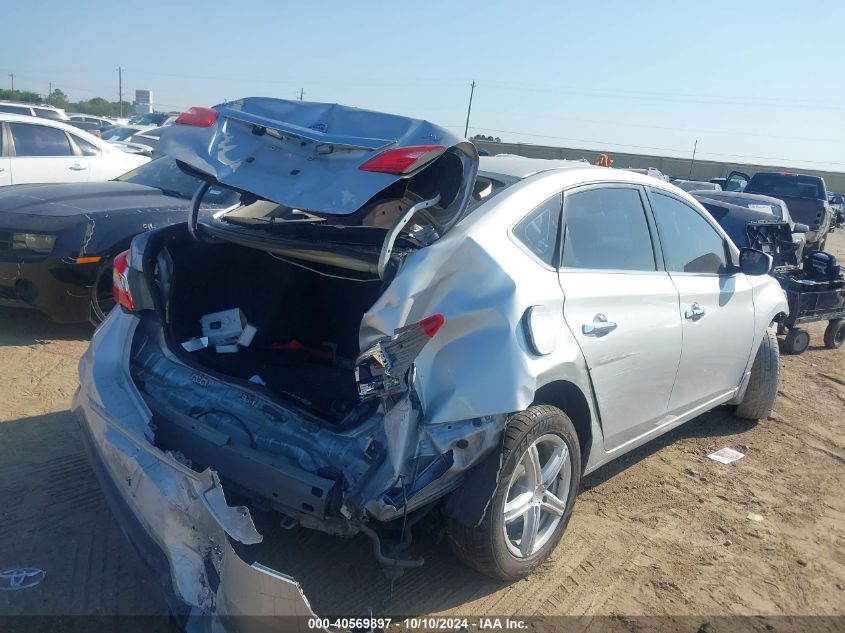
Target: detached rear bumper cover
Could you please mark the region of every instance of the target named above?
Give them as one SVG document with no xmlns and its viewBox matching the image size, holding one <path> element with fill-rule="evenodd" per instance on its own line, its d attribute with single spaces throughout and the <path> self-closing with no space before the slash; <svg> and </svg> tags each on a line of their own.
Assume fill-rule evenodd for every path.
<svg viewBox="0 0 845 633">
<path fill-rule="evenodd" d="M 262 541 L 246 508 L 228 506 L 217 476 L 213 471 L 194 472 L 151 444 L 150 414 L 129 377 L 127 361 L 133 332 L 138 322 L 136 318 L 116 312 L 94 335 L 95 343 L 83 357 L 79 366 L 81 385 L 74 398 L 73 410 L 82 425 L 95 470 L 126 533 L 159 575 L 169 574 L 171 606 L 203 619 L 210 630 L 225 630 L 224 621 L 217 618 L 232 616 L 287 616 L 310 617 L 314 614 L 295 579 L 257 564 L 249 565 L 237 556 L 228 541 L 229 536 L 247 545 Z M 115 353 L 92 355 L 91 349 L 109 349 Z"/>
</svg>

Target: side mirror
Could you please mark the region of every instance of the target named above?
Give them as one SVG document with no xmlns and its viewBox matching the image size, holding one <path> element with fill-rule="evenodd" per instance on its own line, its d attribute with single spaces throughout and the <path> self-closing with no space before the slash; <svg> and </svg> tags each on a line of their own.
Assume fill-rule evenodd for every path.
<svg viewBox="0 0 845 633">
<path fill-rule="evenodd" d="M 750 248 L 741 248 L 739 257 L 740 269 L 744 274 L 754 276 L 765 275 L 770 272 L 773 264 L 773 258 L 769 255 L 759 250 Z"/>
<path fill-rule="evenodd" d="M 809 232 L 810 228 L 807 224 L 795 223 L 794 227 L 792 231 L 793 234 L 801 234 Z"/>
</svg>

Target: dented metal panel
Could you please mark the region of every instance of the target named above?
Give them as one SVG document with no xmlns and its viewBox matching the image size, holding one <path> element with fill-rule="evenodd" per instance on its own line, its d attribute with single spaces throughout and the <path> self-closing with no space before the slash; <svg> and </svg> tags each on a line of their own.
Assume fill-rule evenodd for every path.
<svg viewBox="0 0 845 633">
<path fill-rule="evenodd" d="M 91 347 L 80 361 L 81 387 L 74 396 L 73 410 L 82 423 L 89 445 L 108 480 L 107 484 L 114 487 L 129 510 L 134 529 L 140 528 L 155 544 L 167 562 L 172 585 L 169 591 L 196 616 L 215 620 L 212 630 L 227 630 L 227 624 L 220 616 L 242 615 L 259 616 L 308 616 L 314 614 L 297 583 L 283 574 L 257 564 L 248 565 L 235 554 L 226 537 L 248 544 L 262 541 L 246 508 L 229 506 L 216 473 L 210 470 L 198 473 L 152 444 L 151 415 L 131 381 L 128 365 L 129 349 L 139 319 L 117 311 L 95 333 L 96 347 L 103 352 L 94 356 Z"/>
<path fill-rule="evenodd" d="M 216 124 L 208 129 L 179 124 L 171 126 L 161 135 L 160 150 L 225 185 L 295 208 L 327 214 L 346 215 L 356 212 L 377 193 L 407 176 L 359 170 L 360 166 L 380 150 L 392 147 L 420 145 L 441 145 L 448 148 L 455 147 L 471 158 L 475 166 L 466 176 L 471 187 L 478 158 L 473 145 L 445 129 L 426 121 L 339 105 L 250 97 L 216 106 L 218 117 Z M 463 200 L 449 214 L 458 215 L 468 200 Z"/>
</svg>

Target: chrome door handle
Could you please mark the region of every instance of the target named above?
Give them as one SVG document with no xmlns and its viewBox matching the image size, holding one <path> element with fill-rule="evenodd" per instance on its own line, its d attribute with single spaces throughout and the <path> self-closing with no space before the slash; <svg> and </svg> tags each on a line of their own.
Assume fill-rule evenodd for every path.
<svg viewBox="0 0 845 633">
<path fill-rule="evenodd" d="M 595 315 L 592 323 L 582 325 L 582 333 L 587 336 L 601 337 L 609 333 L 617 328 L 617 323 L 608 321 L 604 314 L 599 313 Z"/>
<path fill-rule="evenodd" d="M 78 164 L 74 164 L 69 167 L 70 170 L 77 171 L 81 171 L 86 169 L 86 167 Z"/>
<path fill-rule="evenodd" d="M 705 309 L 701 308 L 698 303 L 693 303 L 691 307 L 684 313 L 685 318 L 691 320 L 696 321 L 705 315 L 706 312 Z"/>
</svg>

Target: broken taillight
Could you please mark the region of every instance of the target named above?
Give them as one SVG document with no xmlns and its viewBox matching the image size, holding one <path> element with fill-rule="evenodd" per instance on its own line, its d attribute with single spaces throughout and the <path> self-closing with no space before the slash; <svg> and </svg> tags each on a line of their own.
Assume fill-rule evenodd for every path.
<svg viewBox="0 0 845 633">
<path fill-rule="evenodd" d="M 217 111 L 211 108 L 197 106 L 193 106 L 179 115 L 174 123 L 202 127 L 210 127 L 215 124 L 218 116 Z"/>
<path fill-rule="evenodd" d="M 113 261 L 113 295 L 115 302 L 128 312 L 134 312 L 135 306 L 128 282 L 129 260 L 130 251 L 128 250 L 116 256 Z"/>
<path fill-rule="evenodd" d="M 359 169 L 365 171 L 395 174 L 407 174 L 440 156 L 446 149 L 441 145 L 425 145 L 423 146 L 415 146 L 401 147 L 387 150 L 378 154 L 363 164 Z"/>
<path fill-rule="evenodd" d="M 359 356 L 356 368 L 356 378 L 358 383 L 359 395 L 362 399 L 378 396 L 384 396 L 405 391 L 408 387 L 408 374 L 412 364 L 424 347 L 437 333 L 445 323 L 443 314 L 436 314 L 425 318 L 418 322 L 397 329 L 392 337 L 385 337 Z"/>
</svg>

